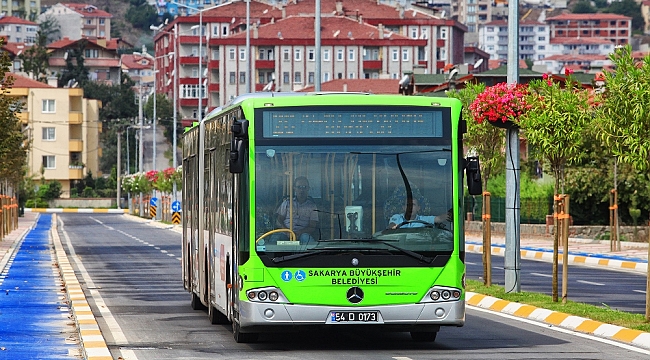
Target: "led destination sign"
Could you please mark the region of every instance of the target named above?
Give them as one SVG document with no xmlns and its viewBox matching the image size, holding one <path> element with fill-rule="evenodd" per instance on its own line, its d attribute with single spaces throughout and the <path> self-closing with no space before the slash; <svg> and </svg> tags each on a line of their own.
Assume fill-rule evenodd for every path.
<svg viewBox="0 0 650 360">
<path fill-rule="evenodd" d="M 338 111 L 334 109 L 321 110 L 312 110 L 304 108 L 285 110 L 265 110 L 263 117 L 263 137 L 268 138 L 345 138 L 352 137 L 356 138 L 369 137 L 402 137 L 439 138 L 443 137 L 443 120 L 442 111 L 424 111 L 413 108 L 408 109 L 382 108 L 369 108 Z"/>
</svg>

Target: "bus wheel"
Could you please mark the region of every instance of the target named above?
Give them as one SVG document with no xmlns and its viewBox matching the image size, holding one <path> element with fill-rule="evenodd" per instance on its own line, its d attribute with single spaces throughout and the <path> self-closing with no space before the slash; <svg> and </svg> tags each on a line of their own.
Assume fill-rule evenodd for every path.
<svg viewBox="0 0 650 360">
<path fill-rule="evenodd" d="M 201 310 L 205 309 L 204 305 L 201 302 L 198 296 L 194 293 L 192 293 L 191 306 L 192 309 L 195 310 Z"/>
<path fill-rule="evenodd" d="M 411 337 L 413 341 L 420 342 L 434 342 L 436 338 L 437 334 L 437 332 L 436 332 L 430 331 L 432 332 L 410 332 Z"/>
<path fill-rule="evenodd" d="M 256 342 L 258 338 L 258 334 L 256 333 L 242 333 L 240 330 L 240 326 L 238 322 L 234 321 L 232 323 L 233 328 L 233 332 L 234 338 L 237 343 L 249 343 Z"/>
<path fill-rule="evenodd" d="M 208 305 L 208 317 L 211 324 L 227 324 L 229 321 L 227 317 L 214 307 L 214 306 L 210 305 L 209 307 Z"/>
</svg>

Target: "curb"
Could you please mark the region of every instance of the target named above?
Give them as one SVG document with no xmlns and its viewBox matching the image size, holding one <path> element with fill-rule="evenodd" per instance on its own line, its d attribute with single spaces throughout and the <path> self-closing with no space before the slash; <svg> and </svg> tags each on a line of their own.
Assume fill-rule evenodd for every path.
<svg viewBox="0 0 650 360">
<path fill-rule="evenodd" d="M 88 360 L 111 360 L 113 359 L 107 345 L 85 296 L 80 284 L 70 263 L 61 242 L 57 229 L 57 220 L 56 214 L 52 216 L 51 234 L 55 249 L 55 252 L 60 272 L 66 291 L 68 299 L 80 337 L 80 342 L 84 358 Z"/>
<path fill-rule="evenodd" d="M 116 213 L 120 214 L 128 212 L 128 209 L 101 209 L 79 208 L 25 208 L 24 211 L 27 212 L 50 213 Z"/>
<path fill-rule="evenodd" d="M 540 308 L 534 306 L 511 302 L 493 297 L 466 291 L 466 304 L 473 306 L 498 312 L 506 313 L 518 317 L 538 321 L 579 332 L 590 334 L 595 336 L 607 338 L 647 349 L 650 349 L 650 333 L 617 326 L 563 313 Z"/>
<path fill-rule="evenodd" d="M 591 255 L 576 255 L 569 253 L 568 260 L 570 264 L 576 264 L 602 266 L 619 269 L 632 270 L 647 273 L 648 263 L 645 259 L 632 259 L 624 260 L 620 257 L 616 258 L 611 258 L 611 256 L 604 256 L 595 254 Z M 521 248 L 520 252 L 522 258 L 537 260 L 553 261 L 553 254 L 552 250 L 539 249 Z M 467 252 L 478 253 L 483 253 L 483 245 L 470 244 L 466 243 L 465 248 Z M 496 246 L 492 245 L 491 252 L 494 255 L 505 256 L 505 246 Z M 560 263 L 563 259 L 563 254 L 559 253 L 557 258 Z"/>
</svg>

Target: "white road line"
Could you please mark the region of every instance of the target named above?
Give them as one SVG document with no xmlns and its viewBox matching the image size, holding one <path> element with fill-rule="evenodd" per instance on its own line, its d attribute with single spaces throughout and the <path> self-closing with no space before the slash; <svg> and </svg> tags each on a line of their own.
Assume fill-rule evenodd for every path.
<svg viewBox="0 0 650 360">
<path fill-rule="evenodd" d="M 468 265 L 477 265 L 477 263 L 471 262 L 466 262 L 468 261 L 464 262 Z"/>
<path fill-rule="evenodd" d="M 397 357 L 392 357 L 393 359 L 398 360 L 412 360 L 412 359 L 408 357 L 396 356 Z"/>
<path fill-rule="evenodd" d="M 529 274 L 542 277 L 546 277 L 550 278 L 553 276 L 548 274 L 542 274 L 533 272 Z"/>
<path fill-rule="evenodd" d="M 168 254 L 167 255 L 171 257 L 175 257 L 175 255 L 170 253 Z"/>
<path fill-rule="evenodd" d="M 643 293 L 641 294 L 646 294 L 646 291 L 640 290 L 631 290 L 634 292 Z"/>
<path fill-rule="evenodd" d="M 578 283 L 581 283 L 590 285 L 601 286 L 605 286 L 605 284 L 601 283 L 593 282 L 582 280 L 577 280 Z"/>
<path fill-rule="evenodd" d="M 121 328 L 106 305 L 89 274 L 86 270 L 82 262 L 78 257 L 67 233 L 64 228 L 64 223 L 61 217 L 59 219 L 60 224 L 59 228 L 62 232 L 69 250 L 70 256 L 79 270 L 80 273 L 86 284 L 86 287 L 89 288 L 90 296 L 101 314 L 104 321 L 108 327 L 109 332 L 115 343 L 115 345 L 127 345 L 129 343 Z M 122 356 L 124 359 L 137 360 L 137 357 L 134 352 L 129 350 L 127 354 L 125 351 L 121 350 Z M 94 220 L 101 224 L 100 221 L 91 217 Z"/>
<path fill-rule="evenodd" d="M 163 253 L 167 253 L 169 251 L 164 250 L 160 250 L 162 254 Z M 159 249 L 159 248 L 158 247 L 158 249 Z"/>
</svg>

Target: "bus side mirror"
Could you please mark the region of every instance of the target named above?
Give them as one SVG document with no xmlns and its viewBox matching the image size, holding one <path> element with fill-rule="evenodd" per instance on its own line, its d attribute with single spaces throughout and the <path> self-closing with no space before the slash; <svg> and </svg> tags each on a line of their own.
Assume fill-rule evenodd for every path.
<svg viewBox="0 0 650 360">
<path fill-rule="evenodd" d="M 231 126 L 232 137 L 230 149 L 229 166 L 230 173 L 242 173 L 244 169 L 244 161 L 248 138 L 248 120 L 234 120 Z"/>
<path fill-rule="evenodd" d="M 468 157 L 465 162 L 465 168 L 466 172 L 467 182 L 468 191 L 470 195 L 482 195 L 482 187 L 480 170 L 479 161 L 478 157 Z"/>
</svg>

